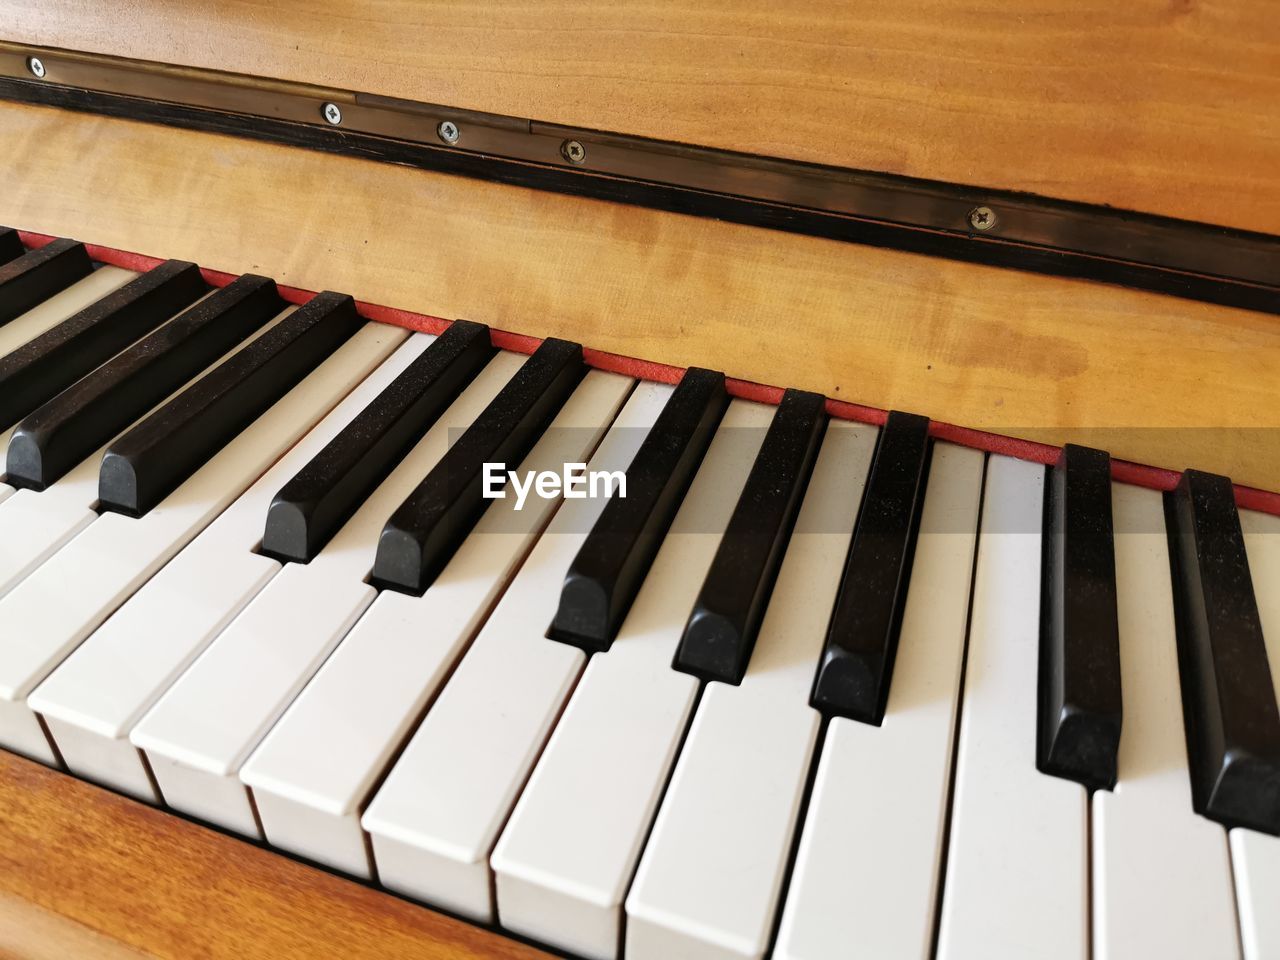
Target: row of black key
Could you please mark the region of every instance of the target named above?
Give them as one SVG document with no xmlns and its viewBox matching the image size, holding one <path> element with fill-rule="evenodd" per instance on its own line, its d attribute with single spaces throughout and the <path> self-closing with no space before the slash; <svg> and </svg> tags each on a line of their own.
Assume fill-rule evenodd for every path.
<svg viewBox="0 0 1280 960">
<path fill-rule="evenodd" d="M 5 462 L 6 479 L 13 485 L 39 491 L 53 483 L 115 435 L 99 465 L 99 507 L 135 516 L 146 514 L 344 343 L 363 323 L 350 296 L 324 292 L 227 357 L 227 353 L 279 316 L 286 306 L 271 279 L 248 275 L 211 294 L 196 264 L 167 260 L 58 323 L 0 359 L 0 429 L 14 427 Z M 38 250 L 18 253 L 0 268 L 0 308 L 16 316 L 67 288 L 93 270 L 84 247 L 73 241 L 55 240 Z M 221 357 L 220 363 L 138 423 L 133 421 Z M 14 232 L 0 230 L 0 253 L 10 253 Z"/>
<path fill-rule="evenodd" d="M 1280 833 L 1280 724 L 1231 483 L 1189 470 L 1167 499 L 1187 731 L 1196 810 L 1221 822 Z M 1109 456 L 1102 452 L 1068 444 L 1048 474 L 1044 516 L 1038 716 L 1038 767 L 1095 789 L 1115 786 L 1122 711 Z M 878 724 L 884 719 L 931 455 L 927 419 L 891 412 L 878 440 L 811 695 L 811 705 L 827 714 Z M 557 613 L 547 635 L 596 653 L 609 649 L 724 409 L 723 380 L 709 371 L 690 370 L 628 469 L 628 484 L 639 495 L 610 501 L 567 572 Z M 738 684 L 745 673 L 768 594 L 822 433 L 821 398 L 789 390 L 770 428 L 679 642 L 673 666 L 704 679 Z"/>
<path fill-rule="evenodd" d="M 16 485 L 42 490 L 181 384 L 276 317 L 284 307 L 272 280 L 249 275 L 210 295 L 195 265 L 169 260 L 0 359 L 0 426 L 22 416 L 8 451 L 7 478 Z M 1223 822 L 1280 832 L 1280 722 L 1232 488 L 1226 479 L 1189 470 L 1166 501 L 1184 707 L 1196 810 Z M 1109 458 L 1099 451 L 1068 445 L 1048 476 L 1044 513 L 1037 766 L 1095 789 L 1114 786 L 1122 717 Z M 111 443 L 101 465 L 101 507 L 137 516 L 150 510 L 350 337 L 361 323 L 350 297 L 326 292 L 275 325 Z M 810 700 L 821 711 L 879 725 L 885 715 L 931 453 L 927 419 L 893 412 L 880 432 Z M 694 368 L 685 375 L 628 468 L 629 497 L 610 500 L 567 573 L 550 636 L 596 652 L 609 649 L 729 402 L 722 374 Z M 673 666 L 707 680 L 740 684 L 826 424 L 823 397 L 788 390 L 774 418 L 683 632 Z M 285 561 L 309 562 L 494 355 L 487 327 L 459 321 L 444 334 L 277 495 L 267 516 L 262 550 Z M 521 460 L 586 372 L 580 345 L 548 339 L 386 523 L 370 577 L 376 585 L 421 594 L 484 512 L 479 483 L 483 463 Z M 84 246 L 61 240 L 29 253 L 14 252 L 12 230 L 0 235 L 0 306 L 26 303 L 34 283 L 49 297 L 75 281 Z"/>
</svg>

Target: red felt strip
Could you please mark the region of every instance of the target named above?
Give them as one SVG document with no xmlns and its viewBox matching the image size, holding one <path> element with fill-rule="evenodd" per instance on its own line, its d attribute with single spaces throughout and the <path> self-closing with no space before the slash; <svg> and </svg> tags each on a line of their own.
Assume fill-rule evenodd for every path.
<svg viewBox="0 0 1280 960">
<path fill-rule="evenodd" d="M 938 439 L 996 454 L 1047 464 L 1055 463 L 1060 448 L 932 420 L 929 434 Z M 643 380 L 673 384 L 679 381 L 683 368 L 636 359 L 586 348 L 583 356 L 590 367 Z M 368 319 L 437 335 L 448 327 L 450 320 L 357 300 L 358 312 Z M 1112 477 L 1116 481 L 1164 491 L 1175 488 L 1181 473 L 1113 458 Z M 161 263 L 162 259 L 86 243 L 91 259 L 141 273 Z M 883 426 L 888 411 L 840 400 L 827 399 L 827 411 L 832 417 Z M 1280 516 L 1280 492 L 1271 492 L 1236 484 L 1235 496 L 1238 507 Z M 781 401 L 783 388 L 729 378 L 726 388 L 732 396 L 772 405 Z M 530 354 L 540 345 L 542 339 L 493 329 L 492 342 L 496 348 Z M 316 293 L 282 285 L 279 292 L 288 303 L 305 304 Z M 38 249 L 56 238 L 48 235 L 19 230 L 21 241 L 29 248 Z M 222 287 L 237 278 L 235 274 L 202 269 L 203 277 L 211 286 Z"/>
</svg>

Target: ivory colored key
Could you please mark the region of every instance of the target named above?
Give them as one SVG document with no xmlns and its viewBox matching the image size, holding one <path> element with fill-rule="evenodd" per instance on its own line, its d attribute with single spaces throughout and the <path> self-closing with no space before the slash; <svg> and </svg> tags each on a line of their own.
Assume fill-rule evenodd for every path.
<svg viewBox="0 0 1280 960">
<path fill-rule="evenodd" d="M 1280 910 L 1275 909 L 1280 900 L 1280 838 L 1237 827 L 1229 832 L 1241 935 L 1246 960 L 1267 960 L 1280 955 Z M 1280 701 L 1280 517 L 1242 509 L 1239 516 L 1276 696 Z"/>
<path fill-rule="evenodd" d="M 937 954 L 939 960 L 1084 958 L 1088 949 L 1087 811 L 1085 790 L 1076 783 L 1043 774 L 1035 767 L 1040 569 L 1044 466 L 993 455 L 988 463 L 969 636 L 948 853 Z"/>
<path fill-rule="evenodd" d="M 954 733 L 982 489 L 984 457 L 979 451 L 937 442 L 934 448 L 902 623 L 894 681 L 882 726 L 875 727 L 842 717 L 832 718 L 825 738 L 774 952 L 777 960 L 834 960 L 838 958 L 929 958 L 932 947 L 952 763 Z"/>
<path fill-rule="evenodd" d="M 433 337 L 385 327 L 385 350 L 392 353 L 287 454 L 135 594 L 59 666 L 31 695 L 27 704 L 43 717 L 66 765 L 78 775 L 101 782 L 151 802 L 159 802 L 150 775 L 127 736 L 136 723 L 207 645 L 281 569 L 280 563 L 252 551 L 262 533 L 262 519 L 275 492 L 356 417 L 431 344 Z"/>
<path fill-rule="evenodd" d="M 617 955 L 625 891 L 700 685 L 694 677 L 672 670 L 670 663 L 707 571 L 711 566 L 775 410 L 736 400 L 729 407 L 608 655 L 593 656 L 490 859 L 496 878 L 498 921 L 504 926 L 587 958 L 612 958 Z"/>
<path fill-rule="evenodd" d="M 238 778 L 239 768 L 277 718 L 377 595 L 367 581 L 382 524 L 419 480 L 448 452 L 451 431 L 466 429 L 518 370 L 524 357 L 506 352 L 493 359 L 309 564 L 288 564 L 214 641 L 130 733 L 130 739 L 147 757 L 166 805 L 252 837 L 261 835 L 247 792 Z"/>
<path fill-rule="evenodd" d="M 0 743 L 40 760 L 52 761 L 48 741 L 25 701 L 31 690 L 71 651 L 349 392 L 386 354 L 401 334 L 371 323 L 145 517 L 135 520 L 116 513 L 101 516 L 0 601 L 0 714 Z"/>
<path fill-rule="evenodd" d="M 358 820 L 368 794 L 533 544 L 560 500 L 533 495 L 517 513 L 513 495 L 492 503 L 472 532 L 422 597 L 383 591 L 239 771 L 242 781 L 252 788 L 255 805 L 268 842 L 340 870 L 367 878 L 372 876 L 365 835 Z M 520 472 L 562 471 L 565 464 L 587 460 L 635 383 L 627 378 L 595 370 L 584 379 L 519 468 Z"/>
<path fill-rule="evenodd" d="M 761 628 L 755 652 L 740 686 L 707 683 L 649 837 L 626 903 L 626 956 L 633 959 L 761 957 L 767 948 L 821 720 L 808 701 L 815 663 L 821 654 L 875 444 L 875 428 L 834 421 L 828 427 Z"/>
<path fill-rule="evenodd" d="M 1093 955 L 1098 960 L 1120 960 L 1143 956 L 1190 960 L 1239 956 L 1227 839 L 1221 827 L 1195 813 L 1192 803 L 1182 718 L 1172 592 L 1162 497 L 1159 492 L 1114 483 L 1111 487 L 1115 530 L 1115 579 L 1125 720 L 1118 751 L 1118 782 L 1113 792 L 1099 790 L 1092 795 Z"/>
<path fill-rule="evenodd" d="M 600 497 L 567 501 L 556 515 L 371 802 L 361 821 L 371 838 L 376 869 L 384 886 L 475 918 L 493 918 L 488 854 L 586 657 L 579 648 L 546 639 L 544 634 L 555 613 L 564 573 L 607 503 Z M 593 469 L 626 469 L 673 392 L 668 386 L 648 385 L 639 388 L 620 418 L 628 428 L 610 431 L 592 461 Z"/>
</svg>

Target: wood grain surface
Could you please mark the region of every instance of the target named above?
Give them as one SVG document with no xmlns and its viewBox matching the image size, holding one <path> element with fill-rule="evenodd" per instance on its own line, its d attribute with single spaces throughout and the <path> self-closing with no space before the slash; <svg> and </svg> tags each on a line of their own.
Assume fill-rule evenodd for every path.
<svg viewBox="0 0 1280 960">
<path fill-rule="evenodd" d="M 784 0 L 663 0 L 619 5 L 611 0 L 434 0 L 386 0 L 356 5 L 340 0 L 237 0 L 212 5 L 153 0 L 92 4 L 63 0 L 0 0 L 4 39 L 300 81 L 648 137 L 1103 204 L 1280 234 L 1280 21 L 1270 0 L 1022 0 L 840 0 L 823 4 Z"/>
<path fill-rule="evenodd" d="M 548 957 L 544 952 L 184 820 L 0 751 L 0 956 L 110 960 L 149 956 L 179 960 L 222 957 L 231 960 L 309 960 L 326 957 L 347 960 L 536 960 Z"/>
<path fill-rule="evenodd" d="M 0 138 L 10 152 L 10 176 L 0 196 L 0 223 L 155 256 L 187 258 L 219 271 L 264 273 L 297 288 L 345 290 L 366 301 L 447 318 L 468 318 L 521 334 L 573 338 L 599 350 L 680 366 L 701 365 L 753 382 L 814 390 L 839 400 L 917 412 L 941 421 L 1054 444 L 1070 440 L 1101 446 L 1121 458 L 1176 470 L 1193 465 L 1269 491 L 1280 487 L 1280 319 L 1088 282 L 1039 276 L 487 183 L 350 158 L 43 108 L 0 105 Z"/>
</svg>

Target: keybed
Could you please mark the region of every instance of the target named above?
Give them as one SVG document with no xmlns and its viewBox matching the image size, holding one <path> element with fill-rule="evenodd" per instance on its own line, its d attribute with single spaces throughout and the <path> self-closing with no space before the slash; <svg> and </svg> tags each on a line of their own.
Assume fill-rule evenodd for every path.
<svg viewBox="0 0 1280 960">
<path fill-rule="evenodd" d="M 777 408 L 728 397 L 722 373 L 693 369 L 674 388 L 585 368 L 581 345 L 549 339 L 530 357 L 493 348 L 485 326 L 459 321 L 438 337 L 365 322 L 342 293 L 287 308 L 270 279 L 248 276 L 212 292 L 195 265 L 172 260 L 142 274 L 95 265 L 73 240 L 30 251 L 0 229 L 0 442 L 0 746 L 418 900 L 588 958 L 747 957 L 1245 957 L 1280 956 L 1280 719 L 1280 519 L 1235 508 L 1228 479 L 1190 471 L 1170 494 L 1111 483 L 1107 453 L 1068 446 L 1050 468 L 932 440 L 926 418 L 892 412 L 883 428 L 827 420 L 821 397 L 790 390 Z M 628 484 L 596 495 L 551 482 L 571 465 Z M 515 478 L 489 487 L 492 462 Z"/>
</svg>

